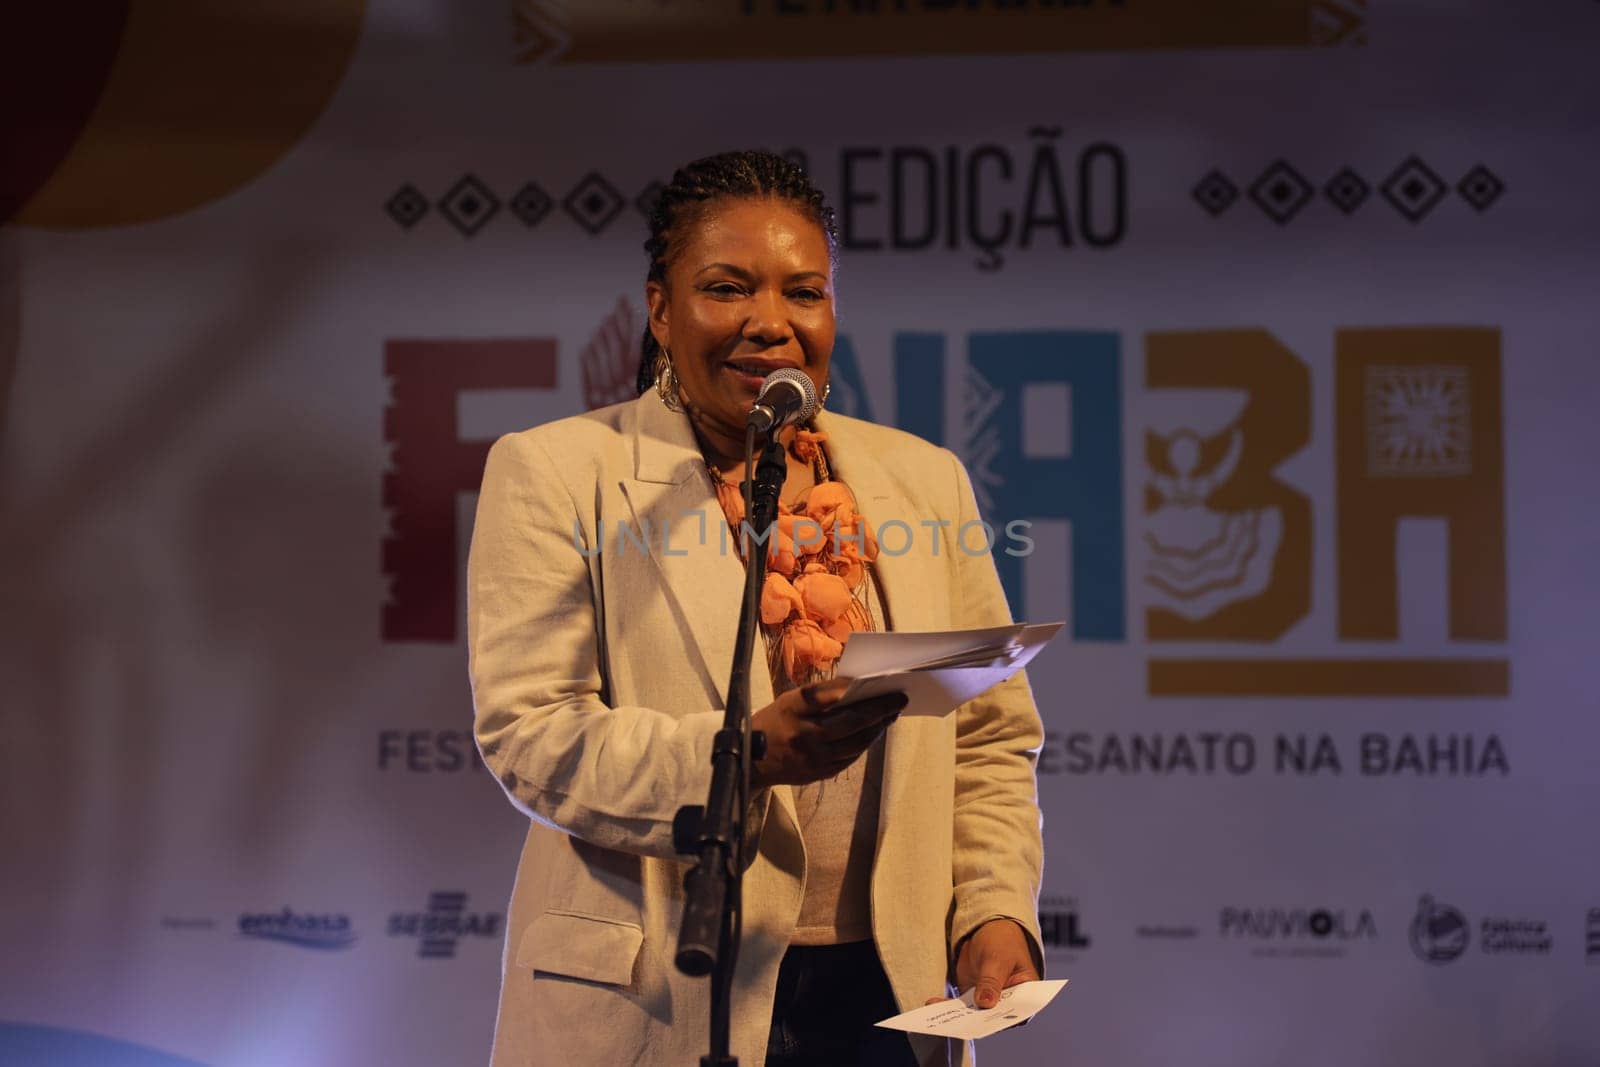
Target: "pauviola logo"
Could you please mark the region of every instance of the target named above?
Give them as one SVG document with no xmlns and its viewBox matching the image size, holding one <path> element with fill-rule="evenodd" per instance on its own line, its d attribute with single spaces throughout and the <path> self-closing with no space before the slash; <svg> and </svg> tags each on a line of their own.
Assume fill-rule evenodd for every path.
<svg viewBox="0 0 1600 1067">
<path fill-rule="evenodd" d="M 346 949 L 352 946 L 357 939 L 348 916 L 343 914 L 298 914 L 286 907 L 279 912 L 240 915 L 238 923 L 240 936 L 283 942 L 305 948 L 328 950 Z"/>
<path fill-rule="evenodd" d="M 1465 953 L 1470 941 L 1470 925 L 1462 912 L 1450 906 L 1438 903 L 1430 895 L 1423 895 L 1420 899 L 1417 912 L 1410 927 L 1409 940 L 1416 955 L 1426 962 L 1442 964 L 1456 959 Z"/>
<path fill-rule="evenodd" d="M 1352 914 L 1343 909 L 1291 907 L 1223 907 L 1221 918 L 1221 932 L 1223 937 L 1247 937 L 1253 941 L 1369 941 L 1378 935 L 1378 926 L 1373 920 L 1373 913 L 1363 909 Z"/>
</svg>

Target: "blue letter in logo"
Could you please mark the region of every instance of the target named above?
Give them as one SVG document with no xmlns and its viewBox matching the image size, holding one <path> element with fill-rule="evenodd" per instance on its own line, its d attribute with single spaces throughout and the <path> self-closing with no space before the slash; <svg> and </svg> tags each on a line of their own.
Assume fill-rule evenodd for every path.
<svg viewBox="0 0 1600 1067">
<path fill-rule="evenodd" d="M 828 408 L 835 412 L 868 421 L 874 421 L 872 404 L 863 383 L 852 342 L 842 334 L 836 338 L 829 365 L 829 381 L 830 387 Z"/>
<path fill-rule="evenodd" d="M 1073 557 L 1071 561 L 1073 634 L 1079 640 L 1123 640 L 1126 632 L 1124 601 L 1125 574 L 1122 505 L 1120 358 L 1118 335 L 1106 332 L 1042 331 L 972 334 L 969 345 L 971 399 L 965 406 L 975 419 L 964 439 L 982 444 L 981 457 L 967 456 L 975 483 L 987 486 L 992 514 L 985 517 L 998 527 L 1017 519 L 1064 519 L 1072 524 Z M 895 367 L 897 410 L 901 427 L 939 444 L 945 439 L 943 422 L 945 383 L 942 337 L 935 334 L 902 334 L 896 336 Z M 1026 456 L 1023 447 L 1023 395 L 1028 384 L 1065 383 L 1071 389 L 1070 450 L 1065 457 Z M 1023 563 L 1002 551 L 994 556 L 1009 600 L 1024 615 Z"/>
</svg>

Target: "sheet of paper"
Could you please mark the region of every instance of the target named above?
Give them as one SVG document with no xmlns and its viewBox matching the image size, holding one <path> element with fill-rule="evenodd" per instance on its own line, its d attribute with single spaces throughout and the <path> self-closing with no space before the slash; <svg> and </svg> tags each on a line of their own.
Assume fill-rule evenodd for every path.
<svg viewBox="0 0 1600 1067">
<path fill-rule="evenodd" d="M 876 1023 L 880 1027 L 962 1040 L 981 1038 L 1027 1021 L 1049 1004 L 1067 983 L 1067 979 L 1028 981 L 1001 991 L 1001 1001 L 994 1008 L 978 1009 L 974 1003 L 975 988 L 964 993 L 960 999 L 943 1001 L 915 1009 Z"/>
<path fill-rule="evenodd" d="M 859 633 L 852 635 L 835 673 L 854 679 L 843 700 L 853 701 L 884 693 L 905 692 L 909 701 L 903 714 L 941 716 L 1019 672 L 1063 626 L 1059 623 L 1025 624 L 977 630 L 924 633 Z M 954 661 L 969 665 L 945 666 Z"/>
</svg>

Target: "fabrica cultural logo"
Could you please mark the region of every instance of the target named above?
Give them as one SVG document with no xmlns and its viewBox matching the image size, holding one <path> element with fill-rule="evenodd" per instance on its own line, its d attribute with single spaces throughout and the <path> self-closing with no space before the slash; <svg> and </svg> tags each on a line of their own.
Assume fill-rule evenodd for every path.
<svg viewBox="0 0 1600 1067">
<path fill-rule="evenodd" d="M 467 913 L 466 908 L 468 894 L 460 891 L 437 891 L 430 894 L 427 911 L 422 913 L 395 913 L 390 915 L 388 922 L 389 937 L 415 937 L 420 939 L 418 955 L 423 958 L 454 958 L 458 940 L 464 937 L 499 938 L 503 933 L 504 917 L 503 913 Z"/>
<path fill-rule="evenodd" d="M 1426 962 L 1442 964 L 1455 960 L 1465 953 L 1470 941 L 1470 924 L 1459 910 L 1436 901 L 1430 895 L 1422 895 L 1408 934 L 1411 946 L 1418 957 Z"/>
<path fill-rule="evenodd" d="M 1420 958 L 1428 962 L 1445 963 L 1460 957 L 1469 947 L 1471 923 L 1460 910 L 1437 903 L 1430 895 L 1420 897 L 1418 910 L 1410 928 L 1410 939 L 1413 949 Z M 1549 955 L 1554 941 L 1545 920 L 1520 917 L 1486 916 L 1477 921 L 1479 951 L 1485 955 Z"/>
<path fill-rule="evenodd" d="M 300 947 L 323 950 L 335 950 L 350 948 L 357 941 L 349 916 L 342 914 L 300 914 L 287 907 L 278 912 L 241 914 L 238 921 L 239 936 L 283 942 Z"/>
<path fill-rule="evenodd" d="M 1220 910 L 1219 927 L 1221 937 L 1259 942 L 1255 955 L 1342 956 L 1350 942 L 1374 940 L 1377 935 L 1375 921 L 1370 910 L 1349 911 L 1338 908 L 1227 908 Z"/>
<path fill-rule="evenodd" d="M 1489 917 L 1480 922 L 1480 944 L 1484 954 L 1499 955 L 1513 954 L 1520 955 L 1549 955 L 1554 943 L 1545 920 L 1521 918 Z"/>
</svg>

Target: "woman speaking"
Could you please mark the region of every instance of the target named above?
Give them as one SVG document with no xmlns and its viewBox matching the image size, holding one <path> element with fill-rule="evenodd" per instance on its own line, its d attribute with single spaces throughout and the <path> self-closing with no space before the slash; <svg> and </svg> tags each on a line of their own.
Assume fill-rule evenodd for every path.
<svg viewBox="0 0 1600 1067">
<path fill-rule="evenodd" d="M 672 819 L 681 805 L 704 802 L 734 648 L 744 568 L 739 543 L 745 417 L 766 374 L 798 367 L 826 399 L 835 325 L 835 216 L 801 170 L 774 154 L 736 151 L 696 161 L 677 171 L 652 212 L 646 294 L 649 315 L 637 399 L 505 437 L 489 452 L 469 561 L 469 646 L 478 746 L 514 805 L 532 820 L 514 883 L 493 1064 L 694 1064 L 705 1050 L 711 984 L 673 966 L 687 865 L 673 850 Z M 901 715 L 903 695 L 843 705 L 835 665 L 852 634 L 864 630 L 930 631 L 1003 625 L 1012 622 L 991 556 L 958 545 L 957 531 L 978 517 L 968 477 L 955 455 L 908 434 L 822 411 L 810 425 L 781 431 L 788 464 L 760 607 L 765 660 L 751 671 L 752 728 L 766 734 L 765 756 L 753 765 L 741 945 L 732 991 L 731 1049 L 744 1065 L 971 1063 L 971 1046 L 873 1027 L 874 1022 L 957 989 L 977 988 L 980 1007 L 994 1004 L 1002 987 L 1041 976 L 1036 907 L 1043 858 L 1034 766 L 1043 728 L 1022 674 L 945 716 Z M 903 550 L 875 539 L 893 521 Z"/>
</svg>

